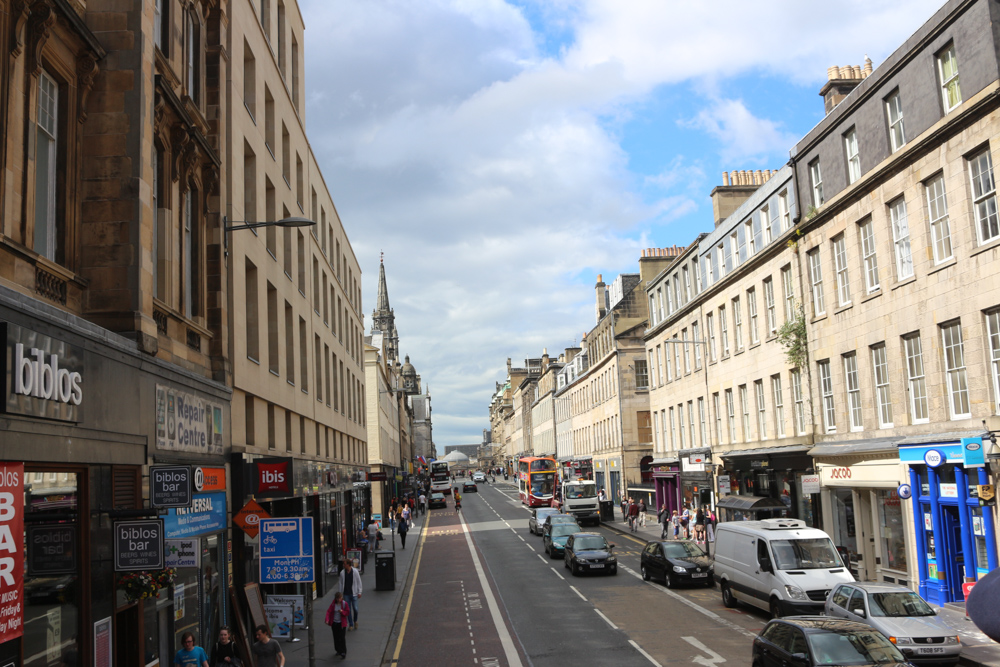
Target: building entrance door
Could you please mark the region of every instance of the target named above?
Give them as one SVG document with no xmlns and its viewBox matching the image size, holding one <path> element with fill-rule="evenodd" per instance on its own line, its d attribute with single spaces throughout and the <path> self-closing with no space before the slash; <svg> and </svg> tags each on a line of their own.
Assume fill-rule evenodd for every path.
<svg viewBox="0 0 1000 667">
<path fill-rule="evenodd" d="M 950 600 L 963 600 L 962 587 L 965 555 L 962 550 L 961 529 L 958 507 L 942 505 L 941 509 L 942 513 L 942 528 L 944 532 L 942 543 L 945 552 L 939 562 L 944 567 L 950 596 Z"/>
<path fill-rule="evenodd" d="M 871 500 L 871 492 L 867 489 L 862 489 L 855 492 L 857 513 L 860 524 L 860 533 L 856 539 L 858 552 L 857 561 L 858 579 L 864 581 L 877 581 L 873 514 L 873 506 Z"/>
</svg>

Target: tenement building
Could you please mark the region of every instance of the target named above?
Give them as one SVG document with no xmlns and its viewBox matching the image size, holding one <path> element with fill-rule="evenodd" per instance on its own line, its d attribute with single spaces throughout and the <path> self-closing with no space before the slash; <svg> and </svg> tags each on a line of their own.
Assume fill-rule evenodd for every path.
<svg viewBox="0 0 1000 667">
<path fill-rule="evenodd" d="M 996 508 L 980 501 L 979 492 L 995 484 L 1000 453 L 992 438 L 1000 426 L 1000 288 L 994 269 L 1000 242 L 993 162 L 1000 128 L 1000 44 L 991 28 L 1000 18 L 1000 6 L 987 0 L 950 0 L 879 66 L 832 68 L 822 92 L 827 114 L 791 151 L 792 161 L 760 184 L 739 207 L 696 243 L 698 251 L 651 283 L 646 293 L 657 312 L 646 335 L 646 349 L 658 388 L 651 390 L 661 494 L 666 502 L 716 503 L 724 516 L 792 515 L 828 531 L 858 578 L 906 584 L 937 605 L 962 598 L 961 585 L 997 567 Z M 707 494 L 684 481 L 688 469 L 712 482 Z M 694 284 L 686 290 L 684 269 Z"/>
</svg>

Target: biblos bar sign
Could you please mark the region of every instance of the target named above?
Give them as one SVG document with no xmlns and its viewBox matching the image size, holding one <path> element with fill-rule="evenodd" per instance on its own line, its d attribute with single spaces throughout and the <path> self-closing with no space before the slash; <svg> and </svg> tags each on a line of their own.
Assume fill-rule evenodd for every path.
<svg viewBox="0 0 1000 667">
<path fill-rule="evenodd" d="M 3 406 L 4 412 L 72 422 L 82 422 L 82 407 L 84 395 L 83 354 L 82 349 L 13 324 L 0 324 L 6 344 L 6 352 L 3 358 L 6 383 L 6 394 Z"/>
<path fill-rule="evenodd" d="M 23 635 L 23 620 L 24 606 L 23 599 L 24 549 L 23 545 L 24 527 L 24 492 L 23 488 L 24 468 L 23 463 L 0 463 L 0 644 Z"/>
</svg>

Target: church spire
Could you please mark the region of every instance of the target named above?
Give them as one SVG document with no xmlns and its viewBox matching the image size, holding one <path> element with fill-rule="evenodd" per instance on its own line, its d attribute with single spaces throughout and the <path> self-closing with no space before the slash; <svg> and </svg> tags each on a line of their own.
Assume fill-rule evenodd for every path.
<svg viewBox="0 0 1000 667">
<path fill-rule="evenodd" d="M 398 334 L 395 326 L 394 313 L 389 304 L 384 264 L 384 253 L 380 253 L 380 262 L 378 292 L 375 309 L 372 315 L 372 331 L 382 332 L 385 345 L 387 359 L 393 362 L 398 360 Z"/>
<path fill-rule="evenodd" d="M 381 311 L 390 312 L 389 300 L 387 290 L 384 263 L 384 253 L 380 253 L 380 263 L 379 276 L 378 291 L 376 303 L 376 312 Z"/>
</svg>

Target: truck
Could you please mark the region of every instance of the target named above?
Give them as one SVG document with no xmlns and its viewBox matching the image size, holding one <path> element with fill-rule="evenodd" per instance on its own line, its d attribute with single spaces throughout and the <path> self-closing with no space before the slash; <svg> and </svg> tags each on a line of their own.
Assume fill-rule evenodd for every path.
<svg viewBox="0 0 1000 667">
<path fill-rule="evenodd" d="M 560 485 L 558 495 L 558 505 L 562 512 L 574 515 L 582 526 L 588 521 L 596 527 L 600 522 L 600 508 L 597 493 L 596 483 L 592 480 L 577 479 L 579 480 L 565 481 Z"/>
</svg>

